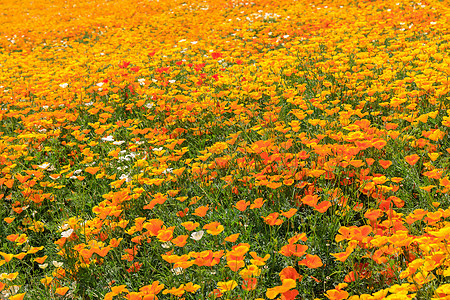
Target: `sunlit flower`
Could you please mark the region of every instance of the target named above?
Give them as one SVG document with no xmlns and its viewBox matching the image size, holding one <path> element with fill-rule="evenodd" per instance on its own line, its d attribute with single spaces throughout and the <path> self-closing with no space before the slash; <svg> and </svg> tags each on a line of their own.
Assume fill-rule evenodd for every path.
<svg viewBox="0 0 450 300">
<path fill-rule="evenodd" d="M 112 142 L 114 141 L 114 137 L 110 135 L 109 136 L 101 138 L 102 141 Z"/>
<path fill-rule="evenodd" d="M 218 282 L 217 285 L 219 289 L 222 293 L 224 293 L 228 291 L 232 290 L 238 286 L 237 282 L 233 280 L 229 280 L 231 281 L 223 282 Z"/>
<path fill-rule="evenodd" d="M 73 229 L 69 229 L 67 230 L 66 230 L 62 232 L 61 233 L 61 237 L 69 238 L 73 233 L 74 231 Z"/>
<path fill-rule="evenodd" d="M 201 230 L 197 232 L 192 232 L 190 237 L 195 240 L 198 241 L 203 237 L 204 232 L 205 231 Z"/>
<path fill-rule="evenodd" d="M 213 235 L 217 235 L 221 233 L 224 229 L 224 227 L 218 222 L 212 222 L 203 226 L 203 229 L 206 229 L 209 234 Z"/>
</svg>

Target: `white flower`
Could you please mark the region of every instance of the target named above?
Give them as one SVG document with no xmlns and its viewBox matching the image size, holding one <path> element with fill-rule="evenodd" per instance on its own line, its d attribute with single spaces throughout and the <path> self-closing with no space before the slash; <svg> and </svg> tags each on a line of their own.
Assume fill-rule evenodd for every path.
<svg viewBox="0 0 450 300">
<path fill-rule="evenodd" d="M 113 144 L 116 145 L 120 145 L 126 142 L 124 141 L 114 141 Z"/>
<path fill-rule="evenodd" d="M 28 243 L 22 248 L 22 252 L 28 252 L 31 248 L 31 247 Z M 33 214 L 33 218 L 36 212 L 37 214 L 37 211 L 34 211 Z"/>
<path fill-rule="evenodd" d="M 68 230 L 61 232 L 61 237 L 69 238 L 72 234 L 74 230 L 72 229 L 68 229 Z"/>
<path fill-rule="evenodd" d="M 153 148 L 152 151 L 159 152 L 157 151 L 162 151 L 163 149 L 163 147 L 159 147 L 161 148 Z"/>
<path fill-rule="evenodd" d="M 190 237 L 195 240 L 198 241 L 203 237 L 204 232 L 205 231 L 201 230 L 197 232 L 192 232 Z"/>
<path fill-rule="evenodd" d="M 68 83 L 65 83 L 58 85 L 62 88 L 67 88 L 68 87 Z"/>
<path fill-rule="evenodd" d="M 89 106 L 93 105 L 94 102 L 89 102 L 84 104 L 86 105 L 84 106 Z"/>
<path fill-rule="evenodd" d="M 109 136 L 102 138 L 101 137 L 102 141 L 104 141 L 113 142 L 114 140 L 113 136 L 109 135 Z"/>
<path fill-rule="evenodd" d="M 47 162 L 44 163 L 40 165 L 38 165 L 38 167 L 44 170 L 51 171 L 55 170 L 55 167 L 49 163 Z"/>
<path fill-rule="evenodd" d="M 162 243 L 161 246 L 166 249 L 170 248 L 173 244 L 169 241 L 168 242 Z"/>
<path fill-rule="evenodd" d="M 152 103 L 149 103 L 145 104 L 145 108 L 146 106 L 149 110 L 150 109 L 155 105 Z"/>
<path fill-rule="evenodd" d="M 173 168 L 169 168 L 165 169 L 162 173 L 164 174 L 169 173 L 173 173 Z"/>
<path fill-rule="evenodd" d="M 123 159 L 127 161 L 129 161 L 134 158 L 134 155 L 130 154 L 127 154 Z"/>
<path fill-rule="evenodd" d="M 168 82 L 172 84 L 176 82 L 176 80 L 168 80 Z"/>
<path fill-rule="evenodd" d="M 59 174 L 52 174 L 54 175 L 49 175 L 49 176 L 52 180 L 56 180 L 60 178 L 62 176 Z"/>
<path fill-rule="evenodd" d="M 98 87 L 102 87 L 104 84 L 104 82 L 100 82 L 96 84 Z"/>
<path fill-rule="evenodd" d="M 44 269 L 48 267 L 48 263 L 44 263 L 46 264 L 38 264 L 39 268 Z"/>
<path fill-rule="evenodd" d="M 139 84 L 142 86 L 146 85 L 145 84 L 145 78 L 141 78 L 139 79 L 138 80 Z"/>
<path fill-rule="evenodd" d="M 126 174 L 122 174 L 119 178 L 120 180 L 125 179 L 126 181 L 127 182 L 131 182 L 131 177 L 130 179 L 129 175 Z"/>
<path fill-rule="evenodd" d="M 63 266 L 63 262 L 52 261 L 52 264 L 57 268 L 62 267 Z"/>
<path fill-rule="evenodd" d="M 61 226 L 57 228 L 59 229 L 62 230 L 67 230 L 69 228 L 69 224 L 66 223 Z"/>
<path fill-rule="evenodd" d="M 174 275 L 178 275 L 182 274 L 184 269 L 180 267 L 176 267 L 178 268 L 171 269 L 171 270 Z"/>
<path fill-rule="evenodd" d="M 45 170 L 46 169 L 49 167 L 50 167 L 50 163 L 46 162 L 40 165 L 38 165 L 38 167 Z"/>
<path fill-rule="evenodd" d="M 8 298 L 10 296 L 17 294 L 20 288 L 20 287 L 16 285 L 12 285 L 14 286 L 11 286 L 7 289 L 6 289 L 1 292 L 4 297 Z M 5 280 L 12 281 L 11 279 L 7 278 Z M 2 275 L 6 273 L 1 274 Z"/>
<path fill-rule="evenodd" d="M 136 154 L 132 153 L 131 153 L 129 154 L 128 154 L 123 157 L 119 157 L 119 160 L 123 161 L 121 160 L 129 161 L 134 158 L 135 158 Z M 118 153 L 122 154 L 122 150 L 121 152 Z M 124 152 L 126 152 L 125 150 Z"/>
</svg>

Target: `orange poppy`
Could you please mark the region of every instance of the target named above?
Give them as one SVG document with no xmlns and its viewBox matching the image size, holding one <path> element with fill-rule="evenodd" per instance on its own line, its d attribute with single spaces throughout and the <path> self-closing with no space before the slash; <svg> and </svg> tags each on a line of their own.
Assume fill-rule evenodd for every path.
<svg viewBox="0 0 450 300">
<path fill-rule="evenodd" d="M 21 294 L 17 294 L 9 297 L 8 299 L 11 300 L 23 300 L 24 297 L 26 293 L 19 293 Z"/>
<path fill-rule="evenodd" d="M 243 260 L 232 260 L 227 262 L 227 266 L 233 271 L 235 272 L 239 270 L 241 268 L 245 266 L 245 264 Z"/>
<path fill-rule="evenodd" d="M 284 220 L 278 219 L 279 213 L 275 212 L 274 212 L 265 217 L 263 215 L 262 218 L 263 218 L 265 223 L 272 226 L 275 225 L 280 225 L 284 222 L 282 221 Z"/>
<path fill-rule="evenodd" d="M 222 293 L 228 291 L 233 290 L 238 285 L 236 281 L 232 280 L 225 282 L 218 282 L 217 284 L 218 288 Z"/>
<path fill-rule="evenodd" d="M 233 234 L 225 238 L 224 240 L 228 242 L 236 242 L 237 238 L 239 237 L 240 233 L 235 233 L 237 234 Z"/>
<path fill-rule="evenodd" d="M 383 169 L 387 169 L 388 167 L 392 165 L 392 161 L 386 160 L 380 160 L 378 161 L 379 163 L 383 168 Z"/>
<path fill-rule="evenodd" d="M 255 289 L 256 289 L 257 283 L 257 278 L 251 277 L 249 278 L 244 278 L 243 280 L 242 289 L 247 291 L 251 291 Z"/>
<path fill-rule="evenodd" d="M 250 209 L 252 209 L 261 208 L 262 206 L 262 205 L 267 201 L 262 199 L 264 198 L 259 198 L 255 199 L 253 204 L 250 205 Z"/>
<path fill-rule="evenodd" d="M 177 288 L 165 289 L 163 292 L 164 295 L 169 294 L 171 294 L 178 297 L 181 297 L 185 292 L 184 288 L 184 284 L 182 284 Z"/>
<path fill-rule="evenodd" d="M 98 172 L 100 168 L 98 167 L 88 167 L 84 170 L 87 172 L 93 175 L 97 173 Z"/>
<path fill-rule="evenodd" d="M 253 265 L 257 266 L 261 266 L 265 265 L 266 261 L 270 258 L 270 254 L 267 254 L 263 257 L 259 257 L 256 252 L 252 252 L 248 253 L 252 256 L 252 260 L 251 258 L 250 261 Z"/>
<path fill-rule="evenodd" d="M 300 240 L 304 242 L 308 241 L 307 240 L 307 237 L 305 233 L 299 233 L 301 234 L 297 234 L 289 239 L 288 238 L 288 243 L 291 244 L 293 244 L 299 241 Z"/>
<path fill-rule="evenodd" d="M 406 156 L 405 158 L 406 162 L 412 166 L 415 165 L 420 158 L 417 154 L 413 154 L 413 155 Z"/>
<path fill-rule="evenodd" d="M 194 215 L 201 217 L 204 217 L 206 214 L 209 208 L 209 205 L 205 205 L 207 206 L 201 206 L 196 209 L 194 213 L 191 214 Z"/>
<path fill-rule="evenodd" d="M 175 245 L 179 247 L 184 247 L 187 242 L 187 240 L 189 236 L 187 235 L 180 235 L 182 236 L 177 236 L 177 237 L 171 240 L 171 242 Z"/>
<path fill-rule="evenodd" d="M 376 161 L 372 158 L 366 158 L 366 163 L 370 166 Z"/>
<path fill-rule="evenodd" d="M 325 295 L 328 299 L 333 300 L 341 300 L 346 299 L 349 297 L 349 293 L 345 291 L 341 290 L 334 289 L 332 290 L 328 290 Z"/>
<path fill-rule="evenodd" d="M 294 256 L 299 257 L 303 256 L 306 252 L 308 248 L 308 246 L 307 245 L 295 244 L 289 244 L 282 247 L 279 252 L 281 254 L 288 257 L 294 255 Z"/>
<path fill-rule="evenodd" d="M 14 254 L 11 254 L 0 252 L 0 255 L 3 256 L 4 259 L 7 263 L 11 261 L 12 259 L 13 257 L 14 259 Z"/>
<path fill-rule="evenodd" d="M 35 258 L 32 260 L 35 261 L 39 264 L 43 264 L 47 258 L 48 257 L 46 254 L 46 256 Z"/>
<path fill-rule="evenodd" d="M 289 219 L 290 218 L 295 215 L 298 210 L 297 209 L 291 208 L 290 210 L 286 212 L 284 212 L 280 213 L 284 216 Z"/>
<path fill-rule="evenodd" d="M 3 219 L 5 220 L 4 221 L 9 224 L 13 222 L 15 219 L 15 217 L 7 217 Z"/>
<path fill-rule="evenodd" d="M 201 286 L 197 284 L 192 284 L 194 283 L 190 282 L 188 283 L 184 286 L 184 290 L 187 292 L 194 293 L 201 288 Z"/>
<path fill-rule="evenodd" d="M 63 296 L 66 294 L 69 289 L 69 287 L 59 287 L 61 288 L 57 288 L 55 292 L 57 294 Z"/>
<path fill-rule="evenodd" d="M 316 195 L 307 195 L 301 199 L 302 203 L 309 206 L 316 207 L 317 203 L 319 199 L 320 198 Z"/>
<path fill-rule="evenodd" d="M 203 229 L 206 229 L 209 234 L 213 235 L 217 235 L 221 233 L 224 229 L 224 225 L 223 227 L 219 222 L 215 221 L 216 222 L 212 222 L 203 226 Z"/>
<path fill-rule="evenodd" d="M 272 299 L 274 299 L 278 294 L 287 292 L 287 291 L 296 287 L 296 281 L 293 279 L 286 279 L 282 280 L 282 285 L 271 288 L 269 288 L 266 292 L 266 294 L 267 298 Z"/>
<path fill-rule="evenodd" d="M 143 224 L 143 228 L 147 229 L 151 236 L 157 236 L 159 231 L 161 230 L 164 222 L 158 219 L 152 219 Z"/>
<path fill-rule="evenodd" d="M 290 290 L 281 294 L 281 300 L 294 300 L 299 293 L 299 291 L 294 289 L 292 290 Z"/>
<path fill-rule="evenodd" d="M 245 211 L 250 204 L 250 202 L 249 201 L 241 200 L 237 202 L 233 207 L 234 207 L 240 211 Z"/>
<path fill-rule="evenodd" d="M 330 201 L 326 200 L 327 201 L 323 201 L 314 207 L 315 210 L 321 213 L 325 213 L 331 205 L 332 205 Z"/>
<path fill-rule="evenodd" d="M 191 231 L 195 230 L 200 224 L 197 222 L 193 223 L 195 222 L 187 221 L 189 222 L 184 222 L 180 224 L 186 229 L 186 230 Z"/>
<path fill-rule="evenodd" d="M 161 242 L 167 242 L 172 240 L 173 238 L 173 233 L 175 226 L 164 229 L 162 229 L 158 232 L 157 237 Z"/>
<path fill-rule="evenodd" d="M 364 214 L 364 218 L 365 217 L 371 221 L 376 221 L 379 217 L 383 215 L 383 212 L 379 209 L 375 210 L 369 210 Z"/>
<path fill-rule="evenodd" d="M 295 280 L 301 278 L 300 274 L 291 266 L 284 268 L 280 273 L 280 278 L 281 280 L 288 279 L 293 279 Z"/>
<path fill-rule="evenodd" d="M 312 269 L 317 268 L 323 266 L 323 264 L 319 256 L 315 255 L 306 254 L 306 258 L 298 262 L 299 265 L 302 265 L 307 266 L 307 267 Z"/>
<path fill-rule="evenodd" d="M 336 258 L 336 260 L 340 261 L 341 262 L 345 262 L 346 260 L 353 251 L 355 249 L 351 247 L 347 247 L 346 251 L 345 252 L 335 253 L 329 253 Z"/>
</svg>

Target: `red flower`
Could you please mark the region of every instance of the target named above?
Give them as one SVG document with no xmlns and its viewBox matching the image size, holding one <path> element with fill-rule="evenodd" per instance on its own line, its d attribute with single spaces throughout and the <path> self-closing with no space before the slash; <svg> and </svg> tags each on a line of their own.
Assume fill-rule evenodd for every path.
<svg viewBox="0 0 450 300">
<path fill-rule="evenodd" d="M 138 262 L 134 262 L 130 267 L 131 268 L 127 269 L 127 272 L 132 273 L 138 272 L 140 269 L 142 265 Z"/>
<path fill-rule="evenodd" d="M 415 165 L 420 158 L 417 154 L 412 154 L 414 155 L 406 156 L 405 159 L 409 165 L 410 164 L 411 166 Z"/>
<path fill-rule="evenodd" d="M 213 59 L 217 59 L 223 56 L 223 55 L 224 54 L 215 52 L 211 54 L 211 55 Z"/>
<path fill-rule="evenodd" d="M 126 68 L 130 65 L 130 62 L 124 61 L 118 65 L 120 69 L 121 68 L 123 69 Z"/>
<path fill-rule="evenodd" d="M 247 290 L 245 291 L 250 291 L 255 289 L 257 285 L 257 278 L 244 278 L 243 280 L 242 289 Z"/>
</svg>

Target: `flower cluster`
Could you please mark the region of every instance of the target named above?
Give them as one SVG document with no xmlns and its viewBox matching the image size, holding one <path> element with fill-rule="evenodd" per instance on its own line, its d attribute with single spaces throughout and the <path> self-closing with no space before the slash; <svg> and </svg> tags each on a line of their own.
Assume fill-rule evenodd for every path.
<svg viewBox="0 0 450 300">
<path fill-rule="evenodd" d="M 199 0 L 147 1 L 137 0 L 21 1 L 8 0 L 0 2 L 0 283 L 0 299 L 292 299 L 449 299 L 450 295 L 450 207 L 450 67 L 449 44 L 450 13 L 447 1 L 250 0 Z"/>
</svg>

